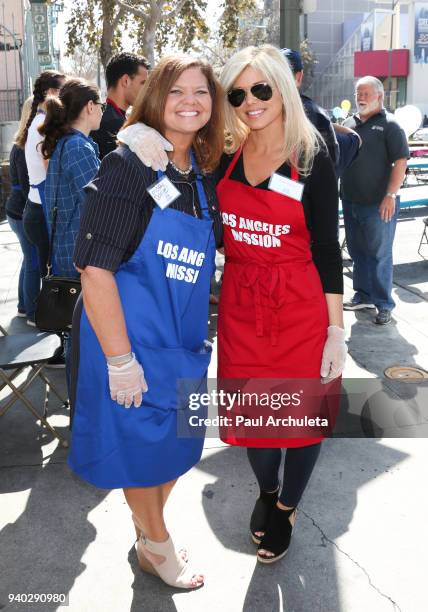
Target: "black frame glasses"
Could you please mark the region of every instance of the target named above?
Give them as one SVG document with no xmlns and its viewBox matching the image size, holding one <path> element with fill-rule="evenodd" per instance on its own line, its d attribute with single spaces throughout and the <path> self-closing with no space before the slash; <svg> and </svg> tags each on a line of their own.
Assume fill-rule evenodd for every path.
<svg viewBox="0 0 428 612">
<path fill-rule="evenodd" d="M 93 102 L 97 105 L 100 105 L 101 107 L 102 112 L 104 113 L 107 107 L 107 103 L 99 101 L 95 101 Z"/>
<path fill-rule="evenodd" d="M 271 99 L 273 94 L 273 90 L 271 86 L 267 83 L 258 83 L 254 85 L 249 90 L 254 97 L 262 101 L 267 101 Z M 227 94 L 228 101 L 233 107 L 237 108 L 242 105 L 245 100 L 247 96 L 247 90 L 240 88 L 235 88 L 230 90 Z"/>
</svg>

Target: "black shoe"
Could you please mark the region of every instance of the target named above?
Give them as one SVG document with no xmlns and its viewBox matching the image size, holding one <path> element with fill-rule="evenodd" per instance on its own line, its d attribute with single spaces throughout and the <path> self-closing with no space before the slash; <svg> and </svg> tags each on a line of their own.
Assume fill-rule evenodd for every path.
<svg viewBox="0 0 428 612">
<path fill-rule="evenodd" d="M 296 516 L 297 508 L 292 508 L 288 510 L 282 510 L 276 504 L 271 513 L 265 534 L 262 539 L 258 547 L 257 558 L 259 562 L 266 564 L 270 564 L 275 562 L 285 556 L 289 548 L 294 524 Z M 264 550 L 274 554 L 272 556 L 260 555 L 260 550 Z"/>
<path fill-rule="evenodd" d="M 379 309 L 378 313 L 375 319 L 374 318 L 374 323 L 378 325 L 386 325 L 390 323 L 391 321 L 391 313 L 389 310 L 385 309 Z"/>
<path fill-rule="evenodd" d="M 49 360 L 46 367 L 51 368 L 57 368 L 55 369 L 65 368 L 65 363 L 64 350 L 62 346 L 61 346 L 56 349 L 56 350 L 53 357 Z"/>
<path fill-rule="evenodd" d="M 278 499 L 279 485 L 277 490 L 273 492 L 260 491 L 260 493 L 253 510 L 250 521 L 250 531 L 252 539 L 256 544 L 260 544 L 261 540 L 261 537 L 256 535 L 257 532 L 265 532 L 271 511 L 275 506 Z"/>
</svg>

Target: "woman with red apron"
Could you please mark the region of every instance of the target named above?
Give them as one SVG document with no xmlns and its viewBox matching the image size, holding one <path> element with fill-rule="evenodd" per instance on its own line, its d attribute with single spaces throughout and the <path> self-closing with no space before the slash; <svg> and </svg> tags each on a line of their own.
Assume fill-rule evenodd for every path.
<svg viewBox="0 0 428 612">
<path fill-rule="evenodd" d="M 235 54 L 225 65 L 220 78 L 227 95 L 225 111 L 228 150 L 235 155 L 223 155 L 217 174 L 217 191 L 224 229 L 225 270 L 220 299 L 218 335 L 218 374 L 220 387 L 235 391 L 262 390 L 267 378 L 284 385 L 306 379 L 306 388 L 315 389 L 323 382 L 329 390 L 339 387 L 346 354 L 342 307 L 343 282 L 341 257 L 337 234 L 338 220 L 338 201 L 337 180 L 324 143 L 306 116 L 288 62 L 275 47 L 265 45 L 259 48 L 250 47 Z M 260 562 L 271 563 L 283 557 L 288 550 L 297 507 L 317 460 L 323 435 L 306 427 L 307 436 L 285 437 L 282 430 L 256 437 L 247 436 L 234 425 L 222 428 L 222 439 L 230 444 L 247 447 L 249 460 L 260 485 L 260 494 L 251 517 L 250 528 L 252 538 L 259 546 L 257 556 Z M 150 159 L 153 168 L 163 168 L 167 161 L 164 139 L 146 126 L 133 125 L 118 135 L 142 159 Z M 287 448 L 282 486 L 278 477 L 283 448 Z"/>
<path fill-rule="evenodd" d="M 217 191 L 224 228 L 225 269 L 220 300 L 218 335 L 218 375 L 222 386 L 224 380 L 229 389 L 234 378 L 246 390 L 254 385 L 254 379 L 294 379 L 312 379 L 315 387 L 322 377 L 327 382 L 338 377 L 344 368 L 345 352 L 342 307 L 343 286 L 339 246 L 337 239 L 337 183 L 332 165 L 314 128 L 305 115 L 290 68 L 279 50 L 267 45 L 258 49 L 251 47 L 235 54 L 224 67 L 221 80 L 228 97 L 229 107 L 226 111 L 226 126 L 231 136 L 231 148 L 235 153 L 217 187 Z M 250 527 L 252 539 L 258 544 L 258 561 L 270 564 L 287 554 L 298 504 L 319 454 L 322 437 L 309 432 L 306 437 L 287 438 L 282 429 L 273 437 L 269 434 L 255 438 L 242 436 L 236 427 L 231 427 L 223 438 L 227 443 L 247 447 L 249 460 L 260 485 L 260 494 L 252 514 Z M 287 448 L 282 488 L 278 472 L 282 457 L 281 448 Z"/>
</svg>

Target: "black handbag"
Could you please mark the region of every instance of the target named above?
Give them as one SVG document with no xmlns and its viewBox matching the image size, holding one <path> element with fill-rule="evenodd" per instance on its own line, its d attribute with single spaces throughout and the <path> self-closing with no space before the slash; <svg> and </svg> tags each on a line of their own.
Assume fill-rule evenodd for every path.
<svg viewBox="0 0 428 612">
<path fill-rule="evenodd" d="M 76 303 L 81 291 L 81 285 L 80 278 L 71 278 L 52 275 L 52 262 L 53 248 L 57 219 L 57 208 L 56 203 L 58 191 L 58 183 L 57 185 L 55 199 L 55 205 L 52 212 L 52 227 L 49 245 L 49 250 L 47 268 L 47 274 L 42 280 L 42 288 L 37 300 L 35 316 L 35 322 L 37 327 L 42 331 L 53 332 L 57 333 L 69 331 L 71 329 L 73 313 Z M 59 167 L 60 165 L 64 142 L 59 157 Z"/>
</svg>

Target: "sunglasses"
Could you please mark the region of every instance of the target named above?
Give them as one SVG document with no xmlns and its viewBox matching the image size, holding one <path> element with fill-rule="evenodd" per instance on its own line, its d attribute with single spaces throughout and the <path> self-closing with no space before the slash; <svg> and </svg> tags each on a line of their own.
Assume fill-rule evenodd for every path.
<svg viewBox="0 0 428 612">
<path fill-rule="evenodd" d="M 269 84 L 265 83 L 260 83 L 253 85 L 250 89 L 251 94 L 256 98 L 262 101 L 267 101 L 271 99 L 273 94 L 272 88 Z M 240 88 L 236 88 L 231 90 L 227 93 L 227 97 L 229 102 L 232 106 L 236 108 L 242 105 L 247 95 L 247 90 Z"/>
</svg>

